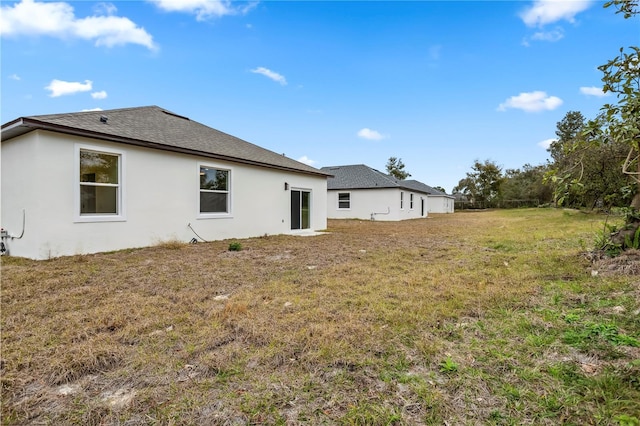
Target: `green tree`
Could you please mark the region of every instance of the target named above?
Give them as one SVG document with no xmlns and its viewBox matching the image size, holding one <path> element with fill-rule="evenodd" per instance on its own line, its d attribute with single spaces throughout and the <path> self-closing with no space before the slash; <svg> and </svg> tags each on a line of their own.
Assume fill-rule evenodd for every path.
<svg viewBox="0 0 640 426">
<path fill-rule="evenodd" d="M 585 154 L 590 145 L 584 135 L 585 119 L 579 111 L 569 111 L 557 125 L 556 132 L 557 139 L 553 141 L 548 149 L 553 162 L 546 175 L 546 182 L 553 186 L 555 204 L 576 207 L 581 206 L 582 202 L 583 179 L 585 167 Z"/>
<path fill-rule="evenodd" d="M 551 185 L 545 182 L 544 178 L 549 166 L 543 165 L 533 166 L 529 164 L 525 164 L 521 169 L 506 169 L 504 177 L 504 181 L 502 185 L 502 195 L 506 207 L 534 206 L 551 203 L 553 199 L 553 193 Z"/>
<path fill-rule="evenodd" d="M 585 125 L 585 119 L 581 112 L 577 111 L 569 111 L 561 121 L 557 123 L 556 133 L 557 139 L 552 142 L 547 150 L 556 164 L 567 161 L 567 156 L 571 153 L 573 145 L 582 137 L 582 133 Z"/>
<path fill-rule="evenodd" d="M 625 20 L 639 13 L 638 10 L 639 5 L 638 0 L 613 0 L 604 4 L 604 7 L 607 8 L 613 5 L 618 9 L 615 13 L 623 13 Z"/>
<path fill-rule="evenodd" d="M 460 180 L 458 184 L 452 191 L 464 194 L 475 206 L 483 208 L 488 207 L 498 207 L 501 199 L 501 187 L 504 180 L 502 173 L 502 168 L 492 161 L 488 160 L 482 162 L 475 160 L 472 171 L 467 173 L 466 178 Z"/>
<path fill-rule="evenodd" d="M 394 157 L 390 157 L 386 165 L 386 169 L 388 174 L 400 180 L 404 180 L 412 175 L 404 170 L 405 166 L 401 159 Z"/>
<path fill-rule="evenodd" d="M 629 204 L 632 187 L 630 178 L 621 172 L 628 150 L 628 146 L 618 141 L 608 140 L 603 140 L 593 145 L 585 152 L 585 176 L 582 188 L 583 205 L 590 208 L 598 206 L 607 208 L 615 206 L 624 206 Z"/>
<path fill-rule="evenodd" d="M 628 152 L 621 171 L 632 178 L 635 184 L 635 195 L 632 200 L 631 207 L 637 210 L 640 209 L 640 159 L 640 47 L 631 45 L 628 49 L 620 48 L 618 56 L 597 68 L 603 72 L 603 92 L 616 94 L 616 103 L 606 104 L 602 107 L 601 121 L 590 122 L 588 132 L 594 134 L 614 143 L 621 143 L 627 146 Z M 616 13 L 622 13 L 625 19 L 634 19 L 640 12 L 637 0 L 613 0 L 604 4 L 605 8 L 613 6 L 617 9 Z"/>
<path fill-rule="evenodd" d="M 587 130 L 597 122 L 599 127 L 604 120 L 600 117 L 591 121 L 588 128 L 581 113 L 570 110 L 565 116 L 562 121 L 558 122 L 556 134 L 558 139 L 552 143 L 548 150 L 553 160 L 545 176 L 546 181 L 553 186 L 555 200 L 558 205 L 593 208 L 598 206 L 605 207 L 618 206 L 628 203 L 629 188 L 629 178 L 621 173 L 628 149 L 626 145 L 611 138 L 604 137 L 601 131 L 596 132 Z"/>
</svg>

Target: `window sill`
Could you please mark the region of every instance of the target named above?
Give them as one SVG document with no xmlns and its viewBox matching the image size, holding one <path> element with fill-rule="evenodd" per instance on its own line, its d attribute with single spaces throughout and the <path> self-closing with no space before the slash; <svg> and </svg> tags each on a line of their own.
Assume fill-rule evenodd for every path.
<svg viewBox="0 0 640 426">
<path fill-rule="evenodd" d="M 92 216 L 88 215 L 86 216 L 76 216 L 74 219 L 74 223 L 87 223 L 108 222 L 125 222 L 127 217 L 120 215 L 98 215 Z"/>
<path fill-rule="evenodd" d="M 219 214 L 211 213 L 209 214 L 199 214 L 196 218 L 197 220 L 216 219 L 226 219 L 233 218 L 233 215 L 228 213 L 221 213 Z"/>
</svg>

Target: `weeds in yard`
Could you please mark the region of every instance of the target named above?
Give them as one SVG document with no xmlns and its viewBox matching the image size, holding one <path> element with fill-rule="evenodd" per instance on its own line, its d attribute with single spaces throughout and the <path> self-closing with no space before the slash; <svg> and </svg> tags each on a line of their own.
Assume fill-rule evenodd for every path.
<svg viewBox="0 0 640 426">
<path fill-rule="evenodd" d="M 361 403 L 350 408 L 340 422 L 341 424 L 357 426 L 386 426 L 399 424 L 402 419 L 402 416 L 397 408 L 387 407 L 381 405 L 369 403 Z"/>
<path fill-rule="evenodd" d="M 439 370 L 444 373 L 448 373 L 448 374 L 457 372 L 459 367 L 459 365 L 449 357 L 446 357 L 439 365 Z"/>
<path fill-rule="evenodd" d="M 590 324 L 586 324 L 578 328 L 573 329 L 566 332 L 563 338 L 564 342 L 579 347 L 587 346 L 597 339 L 607 342 L 615 346 L 627 346 L 636 347 L 640 346 L 640 341 L 633 337 L 620 333 L 617 326 L 611 324 L 594 323 Z"/>
<path fill-rule="evenodd" d="M 615 421 L 621 426 L 640 426 L 640 419 L 637 417 L 624 414 L 615 417 Z"/>
<path fill-rule="evenodd" d="M 240 242 L 236 241 L 233 241 L 229 243 L 228 250 L 231 251 L 241 251 L 242 249 L 242 245 Z"/>
<path fill-rule="evenodd" d="M 183 242 L 176 239 L 174 240 L 164 241 L 158 244 L 160 248 L 161 247 L 165 249 L 172 250 L 179 250 L 184 248 L 186 244 Z M 80 257 L 84 257 L 82 256 L 77 256 Z"/>
<path fill-rule="evenodd" d="M 537 425 L 574 424 L 636 425 L 640 404 L 640 379 L 637 282 L 624 276 L 593 275 L 581 251 L 603 218 L 572 211 L 533 209 L 460 213 L 398 223 L 359 221 L 330 221 L 328 234 L 311 238 L 277 235 L 240 241 L 244 250 L 229 254 L 229 241 L 165 246 L 36 262 L 2 257 L 2 357 L 1 361 L 2 424 L 332 424 L 353 425 L 452 424 Z"/>
</svg>

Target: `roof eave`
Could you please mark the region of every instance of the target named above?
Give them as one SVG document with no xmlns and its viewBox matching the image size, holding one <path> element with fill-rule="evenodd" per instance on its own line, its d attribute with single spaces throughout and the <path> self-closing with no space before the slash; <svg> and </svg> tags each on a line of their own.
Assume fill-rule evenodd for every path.
<svg viewBox="0 0 640 426">
<path fill-rule="evenodd" d="M 338 187 L 328 188 L 328 190 L 367 190 L 386 189 L 401 189 L 400 187 L 396 186 L 373 186 L 365 187 L 353 186 L 350 186 L 346 187 Z"/>
<path fill-rule="evenodd" d="M 252 160 L 200 151 L 160 144 L 153 142 L 129 138 L 92 131 L 54 124 L 23 117 L 9 122 L 2 126 L 2 140 L 8 140 L 29 132 L 35 130 L 46 130 L 54 132 L 92 138 L 101 140 L 167 151 L 201 156 L 218 160 L 228 161 L 260 167 L 305 174 L 327 177 L 332 176 L 319 170 L 317 172 L 289 167 L 260 162 Z"/>
<path fill-rule="evenodd" d="M 26 125 L 23 118 L 19 118 L 12 121 L 2 125 L 1 132 L 1 140 L 5 141 L 29 132 L 35 129 L 30 126 Z"/>
</svg>

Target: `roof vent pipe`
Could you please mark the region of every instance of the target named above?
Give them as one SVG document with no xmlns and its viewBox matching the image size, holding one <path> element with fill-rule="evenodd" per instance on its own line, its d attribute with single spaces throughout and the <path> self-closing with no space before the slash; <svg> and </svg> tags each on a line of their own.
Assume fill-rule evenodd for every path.
<svg viewBox="0 0 640 426">
<path fill-rule="evenodd" d="M 101 115 L 100 118 L 100 122 L 103 123 L 107 123 L 108 119 L 109 118 L 103 115 Z"/>
</svg>

